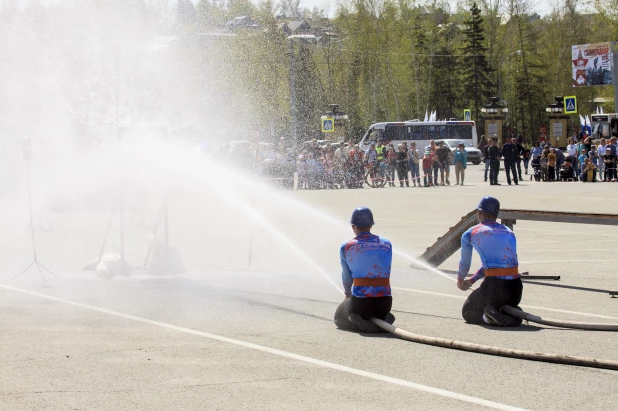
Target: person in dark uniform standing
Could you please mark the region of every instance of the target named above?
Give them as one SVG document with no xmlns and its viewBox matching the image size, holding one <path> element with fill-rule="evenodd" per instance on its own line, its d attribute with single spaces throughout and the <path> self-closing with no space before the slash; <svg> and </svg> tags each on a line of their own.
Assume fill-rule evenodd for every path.
<svg viewBox="0 0 618 411">
<path fill-rule="evenodd" d="M 518 186 L 518 177 L 516 171 L 516 163 L 518 155 L 517 141 L 516 138 L 513 138 L 510 143 L 504 144 L 502 150 L 502 155 L 504 159 L 504 164 L 506 175 L 507 183 L 511 186 L 511 178 L 510 174 L 512 173 L 514 183 Z"/>
<path fill-rule="evenodd" d="M 500 149 L 497 145 L 497 138 L 493 138 L 493 145 L 488 146 L 487 151 L 490 167 L 490 185 L 500 185 L 498 182 L 498 175 L 500 167 L 500 163 L 501 153 Z"/>
<path fill-rule="evenodd" d="M 457 285 L 460 290 L 466 291 L 477 281 L 484 278 L 481 286 L 470 294 L 462 308 L 462 316 L 466 322 L 476 324 L 487 324 L 506 327 L 512 327 L 520 325 L 522 320 L 500 311 L 502 306 L 507 305 L 517 308 L 522 298 L 523 285 L 518 270 L 518 260 L 515 234 L 509 228 L 497 222 L 500 209 L 500 202 L 494 197 L 483 197 L 477 207 L 477 218 L 478 224 L 466 231 L 461 238 L 461 257 L 459 265 Z M 481 266 L 471 278 L 465 279 L 470 269 L 473 250 L 477 251 L 481 259 Z"/>
<path fill-rule="evenodd" d="M 519 181 L 523 181 L 521 166 L 522 160 L 524 160 L 525 147 L 520 143 L 520 138 L 523 142 L 523 138 L 520 134 L 517 139 L 512 139 L 516 141 L 516 165 L 518 176 Z M 527 173 L 527 164 L 526 166 L 526 175 Z"/>
<path fill-rule="evenodd" d="M 390 272 L 392 261 L 392 245 L 386 238 L 375 235 L 370 232 L 374 224 L 373 215 L 370 209 L 366 207 L 358 207 L 353 211 L 350 223 L 356 237 L 342 245 L 340 251 L 340 258 L 342 269 L 342 278 L 345 295 L 345 299 L 336 310 L 334 321 L 338 328 L 351 331 L 374 332 L 382 332 L 377 326 L 369 320 L 373 317 L 381 319 L 391 324 L 396 320 L 391 312 L 392 300 L 390 282 Z"/>
</svg>

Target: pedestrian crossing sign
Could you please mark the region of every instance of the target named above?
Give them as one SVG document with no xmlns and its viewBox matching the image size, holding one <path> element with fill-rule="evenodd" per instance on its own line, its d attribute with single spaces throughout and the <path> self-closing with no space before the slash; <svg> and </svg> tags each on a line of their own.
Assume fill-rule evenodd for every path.
<svg viewBox="0 0 618 411">
<path fill-rule="evenodd" d="M 326 133 L 329 132 L 334 132 L 334 119 L 332 118 L 322 118 L 322 132 Z"/>
<path fill-rule="evenodd" d="M 464 121 L 471 121 L 471 110 L 469 109 L 464 109 Z"/>
<path fill-rule="evenodd" d="M 564 113 L 567 114 L 575 114 L 578 112 L 577 107 L 577 97 L 575 96 L 565 96 L 564 99 Z"/>
</svg>

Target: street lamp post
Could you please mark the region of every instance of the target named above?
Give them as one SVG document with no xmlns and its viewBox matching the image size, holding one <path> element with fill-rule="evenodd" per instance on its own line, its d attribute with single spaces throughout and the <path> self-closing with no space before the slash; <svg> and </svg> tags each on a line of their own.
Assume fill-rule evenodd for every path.
<svg viewBox="0 0 618 411">
<path fill-rule="evenodd" d="M 550 141 L 551 145 L 557 147 L 566 143 L 567 137 L 567 127 L 569 116 L 564 114 L 564 100 L 562 96 L 554 97 L 555 101 L 546 108 L 546 112 L 549 113 L 550 125 L 549 129 L 550 133 Z"/>
<path fill-rule="evenodd" d="M 297 144 L 297 128 L 296 105 L 296 97 L 295 78 L 296 72 L 294 55 L 294 51 L 293 38 L 289 38 L 290 46 L 290 99 L 292 134 L 292 138 L 293 144 Z"/>
<path fill-rule="evenodd" d="M 497 137 L 500 142 L 504 143 L 503 126 L 506 115 L 508 113 L 508 109 L 504 104 L 500 103 L 498 97 L 491 97 L 490 102 L 484 105 L 481 111 L 484 115 L 485 123 L 485 133 L 488 138 Z"/>
</svg>

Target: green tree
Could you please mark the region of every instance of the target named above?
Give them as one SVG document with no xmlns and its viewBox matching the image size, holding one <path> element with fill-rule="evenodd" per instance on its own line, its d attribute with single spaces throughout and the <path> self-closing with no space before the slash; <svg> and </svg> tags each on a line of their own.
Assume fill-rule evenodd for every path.
<svg viewBox="0 0 618 411">
<path fill-rule="evenodd" d="M 463 50 L 463 67 L 464 97 L 467 103 L 471 103 L 471 107 L 474 121 L 479 122 L 479 112 L 481 107 L 488 99 L 492 93 L 493 86 L 490 77 L 491 69 L 487 61 L 486 54 L 487 50 L 485 43 L 483 24 L 483 19 L 481 16 L 481 12 L 475 2 L 470 9 L 471 15 L 469 19 L 464 22 L 468 27 L 463 31 L 465 39 L 465 44 Z"/>
<path fill-rule="evenodd" d="M 461 65 L 458 57 L 455 52 L 455 46 L 458 39 L 459 29 L 453 24 L 448 23 L 443 25 L 441 32 L 441 40 L 435 58 L 434 65 L 433 86 L 431 90 L 430 100 L 439 118 L 458 118 L 462 116 L 461 97 Z"/>
</svg>

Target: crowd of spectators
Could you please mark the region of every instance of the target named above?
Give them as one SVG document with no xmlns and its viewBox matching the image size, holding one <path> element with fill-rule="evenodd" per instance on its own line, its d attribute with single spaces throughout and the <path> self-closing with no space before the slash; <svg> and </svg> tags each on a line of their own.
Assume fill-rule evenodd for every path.
<svg viewBox="0 0 618 411">
<path fill-rule="evenodd" d="M 283 138 L 277 144 L 253 143 L 246 141 L 239 141 L 228 143 L 222 147 L 224 156 L 229 162 L 256 172 L 263 178 L 284 189 L 353 189 L 362 188 L 365 183 L 375 187 L 387 186 L 392 187 L 428 187 L 436 185 L 449 185 L 451 164 L 455 167 L 457 184 L 463 184 L 467 158 L 465 148 L 462 143 L 454 152 L 441 141 L 431 141 L 430 146 L 417 148 L 416 142 L 384 145 L 380 142 L 371 145 L 369 149 L 365 150 L 350 141 L 337 142 L 312 140 L 296 148 L 290 148 Z"/>
<path fill-rule="evenodd" d="M 321 144 L 315 139 L 297 148 L 289 148 L 283 139 L 277 145 L 258 143 L 239 142 L 228 150 L 229 157 L 243 165 L 250 164 L 264 178 L 285 189 L 323 189 L 362 188 L 365 183 L 375 186 L 426 187 L 451 184 L 450 177 L 451 166 L 454 166 L 456 185 L 464 185 L 467 162 L 467 153 L 462 143 L 453 150 L 442 141 L 430 141 L 430 146 L 417 148 L 415 142 L 384 145 L 379 141 L 366 150 L 350 141 L 333 143 L 327 140 Z M 562 150 L 546 142 L 535 142 L 531 147 L 524 145 L 521 135 L 500 146 L 496 136 L 489 139 L 481 138 L 478 147 L 484 154 L 485 165 L 484 180 L 499 186 L 498 178 L 503 164 L 508 184 L 518 184 L 523 178 L 522 171 L 527 175 L 531 167 L 530 180 L 539 182 L 570 181 L 594 182 L 601 181 L 617 181 L 617 137 L 615 133 L 610 139 L 593 140 L 585 136 L 569 138 L 567 148 Z"/>
<path fill-rule="evenodd" d="M 568 141 L 564 151 L 545 142 L 535 142 L 531 148 L 523 145 L 521 137 L 514 138 L 502 146 L 498 145 L 498 140 L 495 136 L 487 140 L 483 136 L 478 148 L 483 151 L 485 160 L 485 181 L 489 181 L 493 185 L 499 185 L 498 180 L 501 159 L 503 163 L 507 182 L 510 186 L 512 181 L 516 184 L 523 179 L 522 172 L 522 164 L 526 175 L 531 165 L 532 169 L 530 180 L 541 182 L 568 181 L 596 182 L 598 181 L 613 182 L 617 181 L 616 165 L 617 161 L 617 135 L 613 135 L 610 140 L 602 139 L 594 140 L 590 137 L 583 135 L 578 136 L 574 134 Z"/>
<path fill-rule="evenodd" d="M 309 144 L 302 146 L 297 155 L 294 168 L 297 174 L 297 189 L 319 189 L 362 188 L 365 182 L 376 186 L 405 187 L 428 187 L 436 185 L 450 185 L 450 167 L 454 164 L 456 172 L 457 184 L 463 185 L 467 156 L 464 145 L 460 145 L 454 153 L 447 145 L 440 141 L 432 141 L 429 147 L 418 149 L 415 142 L 384 145 L 379 141 L 366 150 L 362 150 L 359 145 L 348 142 L 332 143 L 327 141 L 321 146 L 317 140 L 312 140 Z M 285 164 L 275 156 L 273 160 L 273 169 L 276 174 L 286 173 L 283 179 L 293 181 L 290 157 L 286 157 Z M 265 176 L 276 181 L 278 177 L 266 172 Z M 291 183 L 283 186 L 292 189 Z"/>
</svg>

